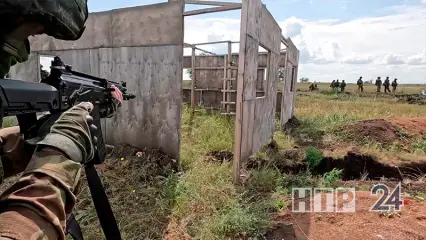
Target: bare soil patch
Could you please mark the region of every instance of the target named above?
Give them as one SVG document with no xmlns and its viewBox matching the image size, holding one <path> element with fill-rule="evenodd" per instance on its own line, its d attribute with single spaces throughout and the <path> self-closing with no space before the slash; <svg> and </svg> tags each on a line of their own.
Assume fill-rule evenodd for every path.
<svg viewBox="0 0 426 240">
<path fill-rule="evenodd" d="M 410 133 L 422 135 L 426 133 L 426 117 L 412 117 L 410 118 L 399 117 L 395 118 L 391 118 L 390 121 L 393 125 L 395 125 L 401 128 Z"/>
<path fill-rule="evenodd" d="M 344 127 L 345 132 L 348 133 L 351 139 L 358 139 L 361 137 L 367 138 L 376 142 L 384 144 L 389 144 L 397 141 L 402 143 L 407 142 L 411 138 L 417 138 L 423 136 L 426 132 L 426 117 L 394 117 L 396 118 L 382 119 L 375 119 L 365 120 L 359 121 L 353 124 L 348 125 Z"/>
<path fill-rule="evenodd" d="M 363 239 L 408 239 L 424 239 L 426 235 L 426 203 L 423 201 L 418 201 L 414 199 L 408 199 L 407 205 L 403 206 L 399 214 L 395 214 L 388 216 L 374 212 L 370 212 L 369 210 L 378 197 L 372 196 L 366 191 L 358 191 L 356 194 L 356 213 L 292 213 L 288 211 L 277 215 L 275 220 L 280 224 L 293 224 L 297 239 L 313 239 L 317 240 L 342 239 L 354 240 Z M 281 239 L 274 235 L 275 239 Z"/>
<path fill-rule="evenodd" d="M 356 123 L 345 126 L 345 129 L 351 139 L 359 139 L 359 137 L 364 137 L 377 142 L 382 143 L 389 144 L 400 139 L 399 131 L 401 130 L 390 122 L 384 119 L 372 119 L 370 120 L 364 120 L 356 122 Z"/>
</svg>

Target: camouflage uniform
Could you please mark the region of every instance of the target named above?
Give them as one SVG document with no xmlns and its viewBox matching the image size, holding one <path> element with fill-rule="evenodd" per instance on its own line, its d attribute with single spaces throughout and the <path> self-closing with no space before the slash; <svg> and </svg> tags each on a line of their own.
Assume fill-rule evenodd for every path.
<svg viewBox="0 0 426 240">
<path fill-rule="evenodd" d="M 30 162 L 24 171 L 22 177 L 11 187 L 1 195 L 0 209 L 0 235 L 1 239 L 14 239 L 18 240 L 31 239 L 65 239 L 64 233 L 67 216 L 71 213 L 76 201 L 75 191 L 81 172 L 81 165 L 78 163 L 69 159 L 59 152 L 55 151 L 42 150 L 34 154 Z"/>
<path fill-rule="evenodd" d="M 8 176 L 23 170 L 21 178 L 0 196 L 0 236 L 5 239 L 65 239 L 64 232 L 67 218 L 71 213 L 76 201 L 75 193 L 81 173 L 81 164 L 94 157 L 92 133 L 89 129 L 94 127 L 90 124 L 93 119 L 89 114 L 93 107 L 92 103 L 81 103 L 62 114 L 50 129 L 42 128 L 49 132 L 41 141 L 37 142 L 37 147 L 30 160 L 30 154 L 23 154 L 28 152 L 29 144 L 25 143 L 19 135 L 19 127 L 2 129 L 3 153 L 2 157 L 3 169 L 10 169 L 3 175 Z M 26 164 L 25 169 L 21 168 Z M 21 158 L 18 157 L 21 152 Z"/>
<path fill-rule="evenodd" d="M 358 90 L 359 91 L 363 92 L 363 84 L 362 77 L 361 77 L 357 80 Z"/>
<path fill-rule="evenodd" d="M 335 84 L 334 82 L 334 89 L 337 94 L 339 91 L 340 84 L 339 80 L 336 80 Z"/>
<path fill-rule="evenodd" d="M 392 83 L 392 92 L 395 93 L 396 91 L 397 85 L 398 87 L 397 79 L 396 77 Z"/>
<path fill-rule="evenodd" d="M 4 177 L 8 177 L 22 172 L 20 179 L 0 196 L 0 239 L 30 240 L 49 239 L 65 239 L 64 233 L 66 221 L 76 202 L 76 191 L 82 169 L 80 164 L 93 157 L 93 145 L 88 124 L 87 112 L 73 108 L 68 111 L 68 119 L 62 118 L 66 113 L 61 116 L 61 121 L 56 121 L 44 139 L 38 143 L 35 151 L 25 144 L 19 133 L 19 127 L 0 129 L 1 151 L 2 149 L 0 165 L 1 183 Z M 83 33 L 88 14 L 87 0 L 46 0 L 42 1 L 28 0 L 5 0 L 0 2 L 0 17 L 6 16 L 10 18 L 3 28 L 0 52 L 0 73 L 1 77 L 8 73 L 10 69 L 14 64 L 27 61 L 30 51 L 28 36 L 44 33 L 55 38 L 69 41 L 79 39 Z M 9 16 L 20 16 L 20 19 L 14 19 Z"/>
<path fill-rule="evenodd" d="M 340 83 L 341 92 L 344 92 L 345 90 L 346 85 L 345 80 L 342 80 L 341 85 Z"/>
<path fill-rule="evenodd" d="M 389 86 L 390 86 L 390 82 L 389 77 L 386 77 L 385 81 L 384 81 L 383 85 L 385 88 L 385 93 L 389 92 L 390 93 L 391 92 Z"/>
<path fill-rule="evenodd" d="M 377 92 L 381 92 L 381 88 L 382 82 L 380 78 L 381 77 L 378 77 L 375 83 L 375 84 L 377 88 Z"/>
</svg>

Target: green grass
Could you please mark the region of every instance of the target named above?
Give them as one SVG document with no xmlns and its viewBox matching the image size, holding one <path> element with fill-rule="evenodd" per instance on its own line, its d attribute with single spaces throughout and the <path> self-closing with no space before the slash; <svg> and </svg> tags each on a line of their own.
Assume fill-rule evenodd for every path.
<svg viewBox="0 0 426 240">
<path fill-rule="evenodd" d="M 156 156 L 140 158 L 124 154 L 121 162 L 117 156 L 108 160 L 99 169 L 123 235 L 123 239 L 183 239 L 187 236 L 193 239 L 222 239 L 260 237 L 270 227 L 273 214 L 287 209 L 289 202 L 288 197 L 293 187 L 336 186 L 340 178 L 342 172 L 336 169 L 322 176 L 316 176 L 313 172 L 305 171 L 295 174 L 283 173 L 273 164 L 249 170 L 241 185 L 233 185 L 232 180 L 232 166 L 231 162 L 215 163 L 207 161 L 206 154 L 215 151 L 233 151 L 234 143 L 234 119 L 199 108 L 192 119 L 188 106 L 183 106 L 182 113 L 181 142 L 181 163 L 183 171 L 178 173 L 154 174 L 159 167 L 151 162 Z M 274 140 L 279 144 L 278 154 L 262 151 L 255 154 L 262 159 L 276 161 L 282 159 L 282 152 L 298 146 L 301 152 L 305 154 L 310 167 L 317 166 L 325 154 L 320 145 L 325 142 L 336 142 L 339 138 L 339 127 L 364 119 L 398 116 L 426 116 L 426 109 L 422 106 L 398 103 L 388 99 L 361 98 L 350 96 L 330 94 L 314 94 L 310 96 L 297 96 L 295 113 L 300 125 L 288 133 L 277 131 L 274 135 Z M 103 236 L 86 185 L 79 197 L 75 213 L 83 227 L 85 239 L 102 239 Z M 414 146 L 419 151 L 424 151 L 426 144 L 422 140 Z M 408 137 L 407 133 L 402 130 L 399 134 Z M 380 151 L 375 147 L 367 151 Z M 401 151 L 395 147 L 394 152 Z"/>
</svg>

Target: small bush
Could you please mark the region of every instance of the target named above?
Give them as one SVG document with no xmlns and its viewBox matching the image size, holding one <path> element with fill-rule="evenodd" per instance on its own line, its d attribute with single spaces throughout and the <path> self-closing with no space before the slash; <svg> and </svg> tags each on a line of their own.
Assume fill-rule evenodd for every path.
<svg viewBox="0 0 426 240">
<path fill-rule="evenodd" d="M 314 187 L 318 185 L 318 179 L 313 176 L 309 173 L 302 173 L 295 175 L 291 174 L 287 174 L 282 177 L 281 183 L 283 188 L 289 190 L 290 192 L 292 188 L 303 187 Z"/>
<path fill-rule="evenodd" d="M 254 170 L 251 177 L 248 181 L 245 187 L 246 190 L 254 194 L 255 193 L 269 193 L 275 191 L 277 187 L 279 184 L 281 177 L 280 173 L 276 170 L 272 169 L 268 169 L 264 168 L 259 170 Z"/>
<path fill-rule="evenodd" d="M 308 166 L 308 169 L 313 169 L 319 165 L 323 158 L 323 156 L 322 152 L 318 149 L 314 147 L 310 147 L 306 149 L 306 158 Z"/>
<path fill-rule="evenodd" d="M 323 177 L 322 182 L 325 187 L 335 187 L 337 181 L 341 178 L 342 172 L 343 171 L 342 169 L 338 169 L 334 168 L 333 170 L 324 174 Z"/>
</svg>

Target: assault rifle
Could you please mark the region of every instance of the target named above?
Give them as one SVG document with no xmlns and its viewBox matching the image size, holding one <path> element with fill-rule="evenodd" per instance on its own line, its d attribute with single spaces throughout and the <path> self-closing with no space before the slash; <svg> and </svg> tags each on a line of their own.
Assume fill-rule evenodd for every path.
<svg viewBox="0 0 426 240">
<path fill-rule="evenodd" d="M 129 100 L 136 97 L 132 94 L 128 94 L 125 82 L 115 82 L 75 71 L 73 71 L 71 66 L 65 65 L 59 57 L 55 57 L 51 64 L 51 72 L 49 76 L 38 83 L 6 79 L 0 79 L 0 107 L 0 119 L 9 116 L 16 116 L 22 133 L 27 143 L 33 146 L 47 134 L 49 129 L 62 113 L 80 102 L 92 102 L 94 106 L 91 115 L 98 130 L 96 132 L 97 142 L 95 148 L 95 157 L 85 165 L 86 175 L 89 187 L 99 220 L 105 235 L 107 239 L 121 239 L 120 233 L 117 224 L 101 182 L 93 165 L 102 163 L 105 159 L 106 152 L 101 129 L 100 119 L 108 117 L 113 109 L 111 91 L 115 90 L 110 86 L 114 84 L 123 94 L 123 100 Z M 83 239 L 81 230 L 73 215 L 71 215 L 67 222 L 67 233 L 71 234 L 74 239 L 79 240 Z M 37 118 L 37 113 L 48 112 L 50 113 L 38 119 Z"/>
</svg>

